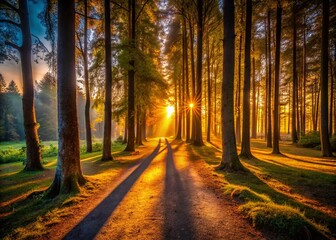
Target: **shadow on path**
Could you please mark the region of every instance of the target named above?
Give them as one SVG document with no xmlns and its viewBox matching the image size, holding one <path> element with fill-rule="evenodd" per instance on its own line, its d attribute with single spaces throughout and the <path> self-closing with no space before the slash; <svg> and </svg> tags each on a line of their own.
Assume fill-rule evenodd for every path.
<svg viewBox="0 0 336 240">
<path fill-rule="evenodd" d="M 196 231 L 194 226 L 193 219 L 191 211 L 192 207 L 191 196 L 187 180 L 182 178 L 178 170 L 177 170 L 174 162 L 173 153 L 171 146 L 166 139 L 166 142 L 168 151 L 166 161 L 166 171 L 164 197 L 164 210 L 165 208 L 164 217 L 164 234 L 163 239 L 194 239 Z"/>
<path fill-rule="evenodd" d="M 102 202 L 89 213 L 86 217 L 73 228 L 63 239 L 93 239 L 97 235 L 108 219 L 129 191 L 136 181 L 146 169 L 159 152 L 160 146 L 160 141 L 155 149 L 132 173 L 111 192 Z"/>
</svg>

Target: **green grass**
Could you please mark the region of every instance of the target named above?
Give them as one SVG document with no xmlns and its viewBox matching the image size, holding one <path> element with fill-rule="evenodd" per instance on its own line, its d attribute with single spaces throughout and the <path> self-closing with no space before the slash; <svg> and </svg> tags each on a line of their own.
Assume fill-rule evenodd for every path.
<svg viewBox="0 0 336 240">
<path fill-rule="evenodd" d="M 290 144 L 281 144 L 280 149 L 284 155 L 270 155 L 271 149 L 265 147 L 264 141 L 256 140 L 251 143 L 254 159 L 244 159 L 242 162 L 247 171 L 241 172 L 216 171 L 216 175 L 222 176 L 223 191 L 230 195 L 241 204 L 250 204 L 255 203 L 255 205 L 245 205 L 252 207 L 248 212 L 260 211 L 261 217 L 266 219 L 269 215 L 276 214 L 277 208 L 272 206 L 286 206 L 287 210 L 299 211 L 305 219 L 319 230 L 335 237 L 336 235 L 336 206 L 335 202 L 336 196 L 336 159 L 325 158 L 321 158 L 319 150 L 299 148 Z M 217 149 L 209 145 L 201 147 L 190 147 L 194 155 L 205 160 L 205 162 L 211 166 L 219 165 L 221 158 L 221 152 Z M 262 214 L 264 210 L 257 204 L 262 203 L 266 206 L 270 205 L 270 211 L 267 211 Z M 270 225 L 264 224 L 276 231 L 278 227 L 275 223 Z M 249 218 L 253 220 L 247 211 L 243 211 Z"/>
<path fill-rule="evenodd" d="M 24 162 L 26 157 L 26 146 L 24 141 L 19 141 L 21 142 L 4 142 L 0 143 L 0 164 L 12 162 Z M 40 143 L 41 149 L 42 158 L 43 160 L 49 157 L 53 157 L 57 156 L 57 153 L 58 145 L 57 141 L 44 141 Z M 93 152 L 97 152 L 102 150 L 102 145 L 101 140 L 97 139 L 96 138 L 93 142 L 92 147 Z M 80 143 L 80 149 L 81 153 L 85 153 L 86 152 L 86 148 L 85 141 L 81 140 Z"/>
</svg>

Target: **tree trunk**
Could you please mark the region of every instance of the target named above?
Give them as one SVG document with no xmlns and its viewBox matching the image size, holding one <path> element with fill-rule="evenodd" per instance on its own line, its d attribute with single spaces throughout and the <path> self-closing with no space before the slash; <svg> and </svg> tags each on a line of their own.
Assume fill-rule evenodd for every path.
<svg viewBox="0 0 336 240">
<path fill-rule="evenodd" d="M 243 100 L 243 121 L 242 142 L 242 146 L 240 156 L 246 158 L 252 158 L 252 154 L 250 148 L 250 94 L 251 72 L 251 40 L 252 18 L 252 0 L 246 0 L 246 16 L 245 39 L 245 50 L 244 55 L 245 59 L 244 64 L 244 77 Z"/>
<path fill-rule="evenodd" d="M 268 121 L 268 96 L 269 98 L 268 91 L 268 87 L 269 83 L 268 78 L 268 56 L 268 36 L 267 38 L 268 29 L 267 24 L 268 16 L 265 21 L 265 87 L 264 94 L 265 92 L 264 116 L 264 137 L 266 142 L 267 140 L 268 133 L 267 135 L 268 127 L 267 125 Z"/>
<path fill-rule="evenodd" d="M 85 179 L 82 174 L 80 163 L 80 154 L 76 96 L 75 47 L 75 5 L 74 0 L 58 0 L 58 36 L 57 47 L 58 51 L 62 53 L 57 55 L 58 77 L 57 83 L 58 101 L 58 158 L 55 177 L 53 182 L 49 189 L 48 196 L 50 197 L 54 197 L 61 193 L 79 192 L 79 186 L 85 184 Z"/>
<path fill-rule="evenodd" d="M 296 124 L 297 126 L 297 119 L 296 121 L 297 113 L 297 105 L 298 83 L 296 65 L 296 60 L 297 62 L 296 55 L 296 42 L 297 37 L 296 22 L 296 12 L 295 1 L 294 4 L 292 11 L 292 15 L 293 35 L 293 58 L 292 62 L 293 66 L 292 72 L 293 78 L 292 107 L 292 132 L 291 130 L 292 138 L 292 143 L 296 143 L 298 140 Z"/>
<path fill-rule="evenodd" d="M 236 120 L 236 131 L 235 131 L 237 143 L 240 144 L 241 142 L 241 115 L 240 111 L 241 109 L 240 102 L 241 98 L 240 94 L 241 90 L 241 61 L 242 43 L 242 33 L 240 35 L 239 42 L 239 46 L 238 65 L 238 80 L 236 94 L 236 109 L 237 113 Z"/>
<path fill-rule="evenodd" d="M 22 68 L 23 88 L 22 104 L 23 108 L 23 116 L 25 133 L 26 145 L 26 164 L 24 169 L 27 171 L 43 170 L 43 167 L 41 163 L 41 151 L 39 143 L 34 103 L 34 83 L 32 74 L 31 51 L 31 35 L 29 21 L 29 14 L 28 9 L 27 0 L 19 0 L 19 15 L 21 23 L 22 39 L 22 45 L 20 49 L 21 64 Z"/>
<path fill-rule="evenodd" d="M 329 121 L 329 136 L 332 137 L 333 129 L 333 108 L 334 90 L 334 75 L 333 70 L 332 59 L 330 56 L 329 60 L 330 66 L 330 81 L 331 79 L 330 88 L 330 104 Z"/>
<path fill-rule="evenodd" d="M 305 16 L 304 18 L 304 23 L 303 42 L 303 107 L 302 120 L 302 124 L 301 129 L 302 135 L 305 135 L 306 131 L 306 92 L 307 72 L 306 53 L 306 31 L 305 20 Z"/>
<path fill-rule="evenodd" d="M 329 15 L 329 0 L 323 0 L 323 10 L 322 31 L 322 35 L 321 58 L 321 79 L 320 83 L 321 95 L 321 105 L 320 110 L 321 108 L 320 117 L 321 115 L 320 126 L 321 150 L 323 156 L 329 157 L 333 156 L 330 143 L 328 131 L 328 55 L 329 57 L 328 51 L 328 47 Z"/>
<path fill-rule="evenodd" d="M 273 149 L 272 153 L 275 154 L 280 154 L 279 145 L 279 93 L 279 89 L 280 67 L 280 58 L 281 36 L 281 24 L 282 12 L 282 8 L 278 2 L 277 8 L 276 23 L 276 40 L 275 61 L 275 73 L 274 94 L 274 106 L 273 127 Z"/>
<path fill-rule="evenodd" d="M 198 15 L 197 20 L 197 53 L 196 86 L 196 97 L 194 106 L 195 110 L 194 109 L 195 123 L 195 138 L 193 144 L 197 146 L 201 146 L 204 145 L 202 137 L 202 117 L 201 119 L 202 113 L 201 109 L 202 101 L 202 66 L 203 50 L 202 45 L 203 47 L 203 0 L 197 0 L 197 11 Z"/>
<path fill-rule="evenodd" d="M 84 0 L 84 50 L 83 58 L 84 60 L 84 75 L 85 95 L 86 99 L 85 106 L 85 118 L 86 138 L 86 151 L 88 152 L 92 152 L 92 137 L 91 133 L 90 116 L 90 89 L 89 85 L 88 66 L 88 55 L 87 51 L 88 39 L 87 33 L 88 25 L 87 23 L 88 19 L 88 15 L 87 10 L 88 12 L 87 1 L 89 0 Z"/>
<path fill-rule="evenodd" d="M 252 46 L 253 48 L 252 62 L 253 66 L 252 85 L 252 138 L 254 138 L 254 140 L 257 136 L 257 125 L 258 127 L 257 118 L 257 112 L 258 103 L 256 106 L 256 80 L 255 61 L 255 56 L 254 41 Z M 259 100 L 259 97 L 258 98 Z"/>
<path fill-rule="evenodd" d="M 214 133 L 216 137 L 217 135 L 217 79 L 218 65 L 216 64 L 214 80 Z"/>
<path fill-rule="evenodd" d="M 142 124 L 141 115 L 142 115 L 140 106 L 138 104 L 137 108 L 136 117 L 136 143 L 139 145 L 143 145 L 142 140 Z"/>
<path fill-rule="evenodd" d="M 181 140 L 182 138 L 182 103 L 181 105 L 182 100 L 181 85 L 181 78 L 179 78 L 178 87 L 178 109 L 177 114 L 178 112 L 178 122 L 176 135 L 175 139 L 177 140 Z"/>
<path fill-rule="evenodd" d="M 268 97 L 267 98 L 267 108 L 268 106 L 267 113 L 267 147 L 272 147 L 272 127 L 271 114 L 272 108 L 271 108 L 272 88 L 272 76 L 271 57 L 272 59 L 271 52 L 271 22 L 270 15 L 271 13 L 269 9 L 267 17 L 268 27 L 268 42 L 267 46 L 268 50 L 268 84 L 267 93 L 266 93 Z"/>
<path fill-rule="evenodd" d="M 334 100 L 333 98 L 334 105 L 333 103 L 334 107 L 333 109 L 334 113 L 334 119 L 333 124 L 334 122 L 333 129 L 333 135 L 336 135 L 336 98 L 334 93 Z M 334 66 L 333 64 L 334 68 L 333 67 L 334 74 L 334 78 L 335 80 L 336 70 L 336 39 L 334 39 Z M 333 85 L 335 89 L 335 82 Z"/>
<path fill-rule="evenodd" d="M 207 74 L 208 82 L 207 80 L 208 86 L 207 84 L 208 102 L 208 106 L 207 131 L 207 141 L 210 142 L 211 124 L 211 85 L 210 68 L 210 46 L 209 39 L 209 35 L 208 33 L 207 40 Z"/>
<path fill-rule="evenodd" d="M 112 75 L 111 70 L 112 66 L 111 57 L 111 41 L 110 18 L 110 2 L 107 0 L 104 1 L 105 13 L 105 22 L 104 20 L 105 28 L 105 84 L 105 99 L 104 122 L 104 130 L 103 145 L 103 149 L 102 160 L 105 161 L 113 160 L 111 146 L 111 128 L 112 114 L 111 103 L 112 99 L 111 95 L 112 87 Z"/>
<path fill-rule="evenodd" d="M 128 78 L 128 138 L 127 145 L 125 149 L 125 151 L 135 151 L 135 96 L 134 90 L 135 88 L 135 71 L 134 69 L 135 65 L 135 61 L 133 57 L 130 57 L 129 63 Z M 136 36 L 135 25 L 136 21 L 135 17 L 135 0 L 130 0 L 128 1 L 129 5 L 129 35 L 130 53 L 133 53 L 135 50 L 135 40 Z"/>
<path fill-rule="evenodd" d="M 189 24 L 190 34 L 189 39 L 190 37 L 190 50 L 191 64 L 191 68 L 192 86 L 192 103 L 195 104 L 195 100 L 196 96 L 195 97 L 196 89 L 196 82 L 195 69 L 194 50 L 194 32 L 191 20 L 190 21 L 190 17 L 188 22 Z M 195 139 L 195 114 L 193 110 L 191 108 L 192 113 L 191 128 L 192 126 L 191 137 L 191 141 L 194 141 Z"/>
<path fill-rule="evenodd" d="M 146 136 L 147 138 L 147 132 L 146 117 L 146 110 L 144 110 L 142 114 L 141 123 L 142 123 L 141 126 L 141 133 L 142 139 L 143 141 L 147 141 Z"/>
<path fill-rule="evenodd" d="M 219 168 L 220 169 L 240 170 L 244 168 L 243 167 L 238 157 L 236 146 L 235 134 L 234 129 L 234 100 L 233 96 L 234 92 L 234 76 L 235 54 L 235 48 L 234 11 L 234 1 L 230 0 L 224 0 L 223 7 L 224 19 L 223 23 L 224 27 L 223 46 L 223 73 L 222 92 L 221 96 L 222 100 L 221 112 L 222 122 L 222 130 L 224 134 L 222 134 L 222 159 Z"/>
<path fill-rule="evenodd" d="M 188 57 L 188 44 L 187 31 L 186 20 L 187 19 L 183 18 L 184 40 L 185 46 L 184 44 L 185 66 L 185 75 L 186 81 L 185 79 L 186 87 L 186 101 L 187 105 L 186 110 L 186 142 L 190 142 L 190 110 L 189 106 L 190 102 L 190 98 L 189 81 L 189 76 Z"/>
</svg>

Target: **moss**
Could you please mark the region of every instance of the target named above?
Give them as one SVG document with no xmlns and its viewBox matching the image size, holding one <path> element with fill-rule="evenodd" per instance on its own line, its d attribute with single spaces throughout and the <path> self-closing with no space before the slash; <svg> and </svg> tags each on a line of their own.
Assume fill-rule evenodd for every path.
<svg viewBox="0 0 336 240">
<path fill-rule="evenodd" d="M 246 202 L 248 201 L 255 202 L 271 202 L 271 200 L 268 196 L 264 194 L 260 194 L 254 191 L 247 187 L 243 186 L 228 184 L 230 185 L 225 186 L 225 193 L 230 195 L 233 198 L 238 198 Z"/>
<path fill-rule="evenodd" d="M 288 236 L 295 239 L 302 238 L 302 234 L 307 236 L 303 238 L 311 239 L 313 235 L 314 236 L 318 235 L 319 239 L 324 239 L 324 236 L 318 231 L 325 231 L 321 227 L 315 224 L 306 218 L 303 213 L 298 210 L 288 206 L 282 205 L 278 205 L 271 202 L 249 202 L 239 207 L 239 210 L 251 220 L 254 226 L 261 228 L 267 228 L 274 232 Z"/>
</svg>

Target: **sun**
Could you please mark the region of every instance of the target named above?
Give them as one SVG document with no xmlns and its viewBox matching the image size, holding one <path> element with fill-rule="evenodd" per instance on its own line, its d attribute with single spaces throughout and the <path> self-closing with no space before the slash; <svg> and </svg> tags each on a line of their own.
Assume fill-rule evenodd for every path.
<svg viewBox="0 0 336 240">
<path fill-rule="evenodd" d="M 167 118 L 170 118 L 174 112 L 174 107 L 170 105 L 168 105 L 167 108 Z"/>
</svg>

